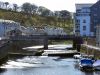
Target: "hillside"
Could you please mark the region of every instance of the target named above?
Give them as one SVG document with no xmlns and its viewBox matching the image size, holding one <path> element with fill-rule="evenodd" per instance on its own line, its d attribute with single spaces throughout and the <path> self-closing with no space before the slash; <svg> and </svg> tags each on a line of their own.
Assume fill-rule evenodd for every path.
<svg viewBox="0 0 100 75">
<path fill-rule="evenodd" d="M 20 25 L 27 26 L 34 26 L 32 25 L 37 26 L 41 26 L 46 24 L 47 25 L 55 26 L 58 27 L 62 27 L 66 29 L 64 30 L 72 31 L 73 27 L 72 24 L 72 20 L 70 19 L 66 19 L 68 20 L 64 19 L 58 18 L 54 16 L 42 16 L 35 14 L 31 14 L 33 15 L 26 14 L 22 12 L 17 12 L 3 9 L 0 9 L 0 19 L 15 20 L 13 21 L 19 22 L 22 24 Z"/>
</svg>

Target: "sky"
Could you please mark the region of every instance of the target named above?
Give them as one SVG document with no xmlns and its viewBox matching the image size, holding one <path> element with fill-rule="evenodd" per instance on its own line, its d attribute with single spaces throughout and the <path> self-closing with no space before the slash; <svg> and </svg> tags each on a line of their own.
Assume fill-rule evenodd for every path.
<svg viewBox="0 0 100 75">
<path fill-rule="evenodd" d="M 70 11 L 71 12 L 75 12 L 75 4 L 78 3 L 95 3 L 98 1 L 96 0 L 0 0 L 0 1 L 12 3 L 17 3 L 15 4 L 21 5 L 26 2 L 28 2 L 32 4 L 32 3 L 37 5 L 38 6 L 43 6 L 53 11 L 66 10 Z"/>
</svg>

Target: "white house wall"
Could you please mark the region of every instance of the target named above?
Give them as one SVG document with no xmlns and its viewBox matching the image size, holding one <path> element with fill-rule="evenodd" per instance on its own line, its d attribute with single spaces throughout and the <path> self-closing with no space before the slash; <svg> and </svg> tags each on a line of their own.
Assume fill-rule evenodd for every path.
<svg viewBox="0 0 100 75">
<path fill-rule="evenodd" d="M 4 25 L 3 27 L 2 23 L 0 23 L 0 37 L 3 37 L 5 32 L 4 29 L 5 31 Z"/>
</svg>

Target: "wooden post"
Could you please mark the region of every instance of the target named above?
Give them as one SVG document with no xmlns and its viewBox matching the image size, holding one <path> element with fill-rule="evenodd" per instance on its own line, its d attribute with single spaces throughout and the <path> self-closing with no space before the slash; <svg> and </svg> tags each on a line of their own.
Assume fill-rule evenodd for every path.
<svg viewBox="0 0 100 75">
<path fill-rule="evenodd" d="M 77 46 L 77 51 L 80 52 L 81 48 L 81 44 L 83 44 L 83 40 L 82 37 L 77 37 L 76 40 L 76 46 L 77 44 L 76 48 Z"/>
<path fill-rule="evenodd" d="M 77 51 L 80 52 L 81 46 L 81 44 L 77 44 Z"/>
<path fill-rule="evenodd" d="M 48 49 L 48 38 L 47 37 L 43 39 L 44 41 L 44 49 Z"/>
<path fill-rule="evenodd" d="M 73 49 L 76 49 L 76 42 L 77 41 L 73 40 Z"/>
</svg>

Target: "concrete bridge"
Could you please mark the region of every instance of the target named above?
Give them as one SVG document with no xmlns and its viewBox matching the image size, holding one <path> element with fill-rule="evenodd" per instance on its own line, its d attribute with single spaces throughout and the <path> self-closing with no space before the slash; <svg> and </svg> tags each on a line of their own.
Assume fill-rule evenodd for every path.
<svg viewBox="0 0 100 75">
<path fill-rule="evenodd" d="M 78 50 L 79 51 L 80 51 L 81 43 L 82 45 L 83 41 L 82 37 L 80 37 L 73 35 L 32 35 L 28 36 L 24 35 L 19 35 L 17 36 L 10 36 L 10 40 L 12 41 L 23 40 L 30 40 L 39 39 L 43 39 L 44 43 L 43 42 L 44 46 L 44 49 L 48 49 L 48 40 L 69 40 L 73 41 L 73 48 Z"/>
</svg>

